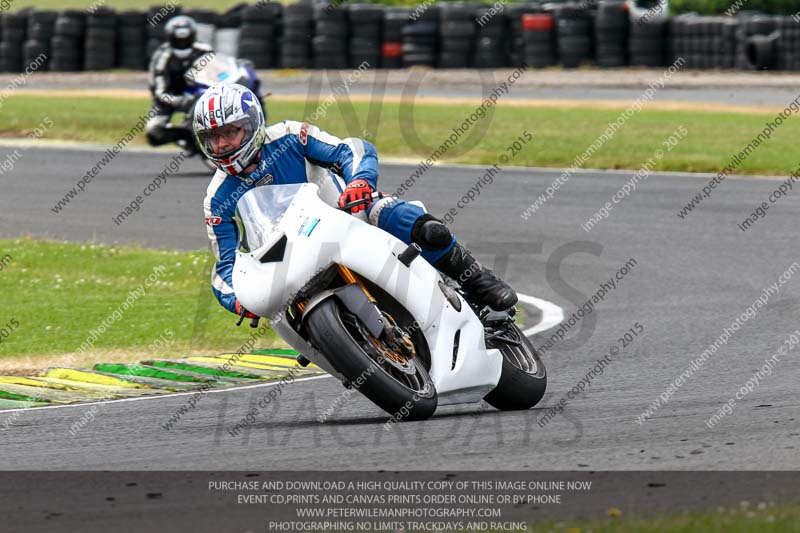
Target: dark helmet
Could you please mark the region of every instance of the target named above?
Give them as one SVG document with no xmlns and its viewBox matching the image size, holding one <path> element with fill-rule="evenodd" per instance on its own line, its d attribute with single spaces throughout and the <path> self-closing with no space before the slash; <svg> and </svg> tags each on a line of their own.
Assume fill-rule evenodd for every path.
<svg viewBox="0 0 800 533">
<path fill-rule="evenodd" d="M 196 40 L 197 28 L 195 21 L 191 18 L 185 15 L 181 15 L 170 19 L 165 28 L 165 33 L 171 46 L 179 55 L 183 53 L 188 56 Z"/>
</svg>

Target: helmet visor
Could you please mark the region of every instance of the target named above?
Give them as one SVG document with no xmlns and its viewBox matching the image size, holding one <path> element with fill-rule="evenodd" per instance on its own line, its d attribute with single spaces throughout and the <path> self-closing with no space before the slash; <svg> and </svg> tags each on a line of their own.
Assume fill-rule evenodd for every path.
<svg viewBox="0 0 800 533">
<path fill-rule="evenodd" d="M 182 50 L 191 49 L 196 39 L 196 31 L 192 24 L 182 21 L 177 21 L 172 25 L 167 27 L 168 39 L 171 45 L 175 49 Z"/>
<path fill-rule="evenodd" d="M 253 121 L 248 117 L 243 118 L 220 127 L 204 130 L 197 132 L 197 137 L 200 145 L 203 149 L 207 156 L 215 158 L 225 158 L 235 153 L 241 148 L 246 145 L 253 139 L 255 132 L 255 126 Z"/>
</svg>

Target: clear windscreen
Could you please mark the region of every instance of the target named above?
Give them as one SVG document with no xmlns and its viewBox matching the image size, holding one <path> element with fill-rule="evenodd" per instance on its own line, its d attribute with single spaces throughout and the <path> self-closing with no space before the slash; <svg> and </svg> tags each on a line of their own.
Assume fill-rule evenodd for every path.
<svg viewBox="0 0 800 533">
<path fill-rule="evenodd" d="M 208 53 L 198 58 L 184 76 L 187 83 L 191 85 L 197 85 L 210 86 L 220 83 L 236 83 L 239 77 L 239 73 L 235 58 L 219 53 Z"/>
<path fill-rule="evenodd" d="M 270 241 L 270 237 L 276 230 L 281 218 L 290 205 L 294 197 L 305 184 L 293 184 L 289 185 L 272 185 L 257 187 L 246 193 L 238 202 L 236 215 L 241 223 L 240 236 L 240 246 L 250 250 L 256 250 Z"/>
</svg>

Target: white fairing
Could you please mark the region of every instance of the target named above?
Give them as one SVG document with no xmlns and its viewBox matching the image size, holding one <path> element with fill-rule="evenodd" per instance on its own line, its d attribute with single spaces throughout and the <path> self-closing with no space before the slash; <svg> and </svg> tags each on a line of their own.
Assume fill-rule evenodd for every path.
<svg viewBox="0 0 800 533">
<path fill-rule="evenodd" d="M 287 324 L 276 324 L 274 318 L 283 316 L 287 302 L 318 273 L 332 263 L 342 264 L 381 287 L 403 305 L 416 320 L 428 343 L 432 359 L 431 374 L 441 404 L 478 401 L 498 383 L 503 359 L 498 350 L 486 350 L 483 325 L 464 300 L 459 312 L 448 302 L 439 286 L 440 276 L 432 266 L 419 256 L 407 267 L 396 259 L 407 247 L 404 243 L 380 229 L 344 212 L 332 208 L 319 198 L 317 185 L 305 184 L 259 187 L 244 195 L 237 205 L 251 252 L 238 251 L 233 273 L 234 291 L 244 307 L 263 317 L 274 317 L 271 322 L 281 336 L 296 349 L 323 368 L 333 373 L 330 365 L 315 360 L 319 357 Z M 285 236 L 287 240 L 283 261 L 262 263 L 260 259 Z M 454 337 L 460 329 L 460 340 L 456 360 L 453 368 Z"/>
</svg>

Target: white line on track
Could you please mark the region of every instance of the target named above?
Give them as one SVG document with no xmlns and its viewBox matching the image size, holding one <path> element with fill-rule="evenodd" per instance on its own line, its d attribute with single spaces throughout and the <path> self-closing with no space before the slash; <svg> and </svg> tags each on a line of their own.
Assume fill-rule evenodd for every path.
<svg viewBox="0 0 800 533">
<path fill-rule="evenodd" d="M 81 402 L 70 404 L 42 406 L 35 407 L 0 410 L 0 414 L 21 411 L 27 411 L 64 408 L 85 407 L 90 405 L 116 403 L 162 399 L 168 399 L 195 394 L 199 391 L 190 391 L 163 395 L 147 396 L 100 401 L 88 402 Z M 208 390 L 203 394 L 211 394 L 265 387 L 277 386 L 282 380 L 275 380 L 267 383 L 261 383 L 250 385 Z M 295 379 L 294 382 L 303 382 L 332 377 L 328 374 L 324 375 Z"/>
<path fill-rule="evenodd" d="M 535 306 L 541 310 L 542 314 L 542 320 L 536 325 L 523 331 L 524 336 L 529 336 L 549 329 L 557 325 L 563 320 L 564 316 L 563 309 L 555 304 L 551 302 L 534 297 L 518 293 L 518 297 L 520 302 Z"/>
</svg>

